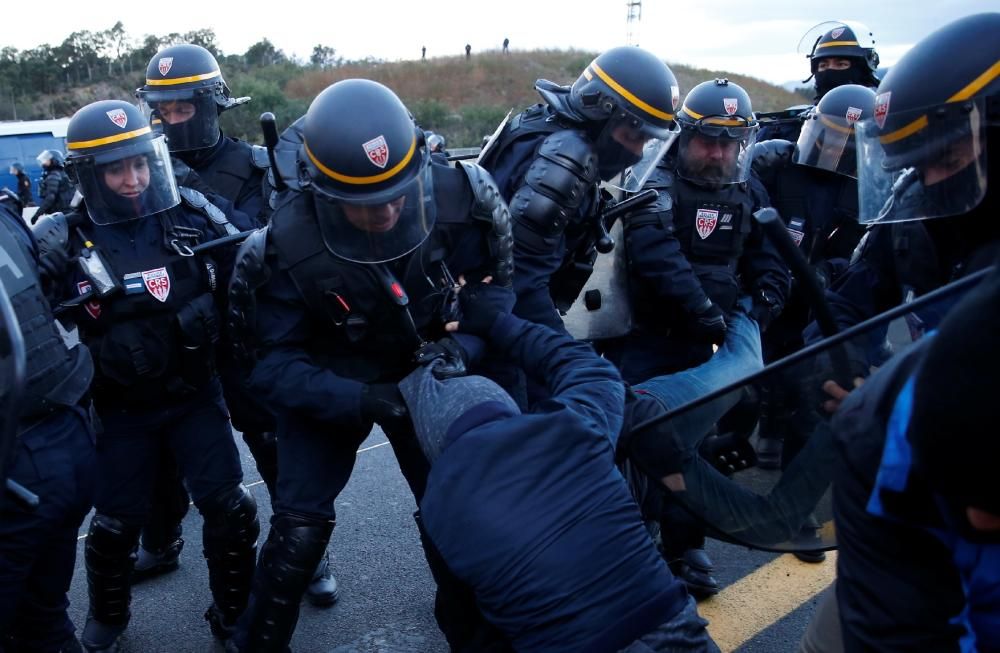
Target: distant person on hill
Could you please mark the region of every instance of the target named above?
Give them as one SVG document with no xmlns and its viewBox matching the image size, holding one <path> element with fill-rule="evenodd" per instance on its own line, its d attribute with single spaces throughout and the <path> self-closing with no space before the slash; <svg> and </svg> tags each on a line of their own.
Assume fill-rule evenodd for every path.
<svg viewBox="0 0 1000 653">
<path fill-rule="evenodd" d="M 509 38 L 505 38 L 503 42 L 503 50 L 502 50 L 504 54 L 509 54 Z"/>
<path fill-rule="evenodd" d="M 422 46 L 422 52 L 421 59 L 424 60 L 426 59 L 426 46 Z"/>
<path fill-rule="evenodd" d="M 466 58 L 469 59 L 471 58 L 471 45 L 466 43 L 465 48 Z"/>
</svg>

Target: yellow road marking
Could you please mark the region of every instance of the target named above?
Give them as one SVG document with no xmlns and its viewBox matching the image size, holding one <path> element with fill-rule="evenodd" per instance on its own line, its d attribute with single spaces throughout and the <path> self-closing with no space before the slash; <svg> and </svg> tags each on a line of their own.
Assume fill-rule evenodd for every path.
<svg viewBox="0 0 1000 653">
<path fill-rule="evenodd" d="M 828 552 L 826 561 L 818 564 L 801 562 L 790 554 L 783 555 L 723 589 L 718 595 L 699 603 L 698 608 L 699 614 L 710 622 L 708 631 L 724 653 L 730 653 L 827 588 L 835 580 L 836 564 L 836 552 Z"/>
</svg>

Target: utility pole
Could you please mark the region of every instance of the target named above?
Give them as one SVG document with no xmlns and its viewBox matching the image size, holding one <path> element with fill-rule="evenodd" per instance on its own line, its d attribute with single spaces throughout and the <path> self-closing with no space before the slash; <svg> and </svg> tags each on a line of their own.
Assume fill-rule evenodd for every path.
<svg viewBox="0 0 1000 653">
<path fill-rule="evenodd" d="M 639 30 L 641 18 L 642 3 L 641 0 L 626 0 L 627 12 L 627 29 L 626 44 L 635 46 L 639 46 Z"/>
</svg>

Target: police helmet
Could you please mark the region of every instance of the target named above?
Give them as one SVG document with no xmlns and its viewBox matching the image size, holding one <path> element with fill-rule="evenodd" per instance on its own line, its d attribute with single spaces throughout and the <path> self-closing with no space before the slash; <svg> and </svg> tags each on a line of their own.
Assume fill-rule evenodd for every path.
<svg viewBox="0 0 1000 653">
<path fill-rule="evenodd" d="M 416 126 L 409 112 L 393 91 L 379 83 L 363 79 L 347 79 L 329 86 L 313 100 L 304 118 L 303 139 L 299 159 L 305 170 L 307 187 L 311 192 L 326 246 L 334 254 L 348 260 L 364 263 L 377 263 L 396 259 L 414 250 L 426 239 L 434 225 L 436 215 L 429 153 L 424 141 L 424 132 Z"/>
<path fill-rule="evenodd" d="M 49 167 L 60 168 L 65 166 L 65 160 L 62 152 L 58 150 L 46 149 L 41 152 L 36 158 L 36 159 L 42 167 Z"/>
<path fill-rule="evenodd" d="M 888 72 L 877 90 L 872 117 L 855 125 L 859 152 L 859 218 L 864 222 L 913 220 L 961 214 L 976 208 L 987 195 L 989 172 L 998 166 L 988 159 L 989 142 L 996 148 L 1000 124 L 1000 54 L 1000 13 L 984 13 L 961 18 L 937 30 L 916 44 Z"/>
<path fill-rule="evenodd" d="M 248 102 L 249 98 L 233 98 L 214 56 L 203 47 L 192 44 L 179 44 L 165 48 L 154 55 L 147 67 L 145 85 L 135 91 L 140 107 L 149 118 L 153 127 L 164 131 L 170 150 L 176 152 L 213 147 L 220 140 L 219 113 Z"/>
<path fill-rule="evenodd" d="M 864 67 L 872 73 L 878 68 L 879 57 L 875 49 L 875 44 L 872 32 L 865 26 L 859 23 L 850 23 L 845 22 L 834 24 L 815 40 L 809 55 L 811 70 L 814 75 L 817 71 L 819 60 L 826 57 L 834 57 L 860 60 Z"/>
<path fill-rule="evenodd" d="M 15 161 L 10 164 L 10 168 L 16 171 L 16 174 L 21 174 L 24 172 L 23 165 L 19 162 Z"/>
<path fill-rule="evenodd" d="M 855 126 L 857 122 L 871 118 L 873 114 L 875 92 L 864 86 L 851 84 L 837 87 L 825 95 L 804 121 L 796 147 L 794 159 L 795 163 L 820 168 L 856 179 L 857 162 L 855 138 Z"/>
<path fill-rule="evenodd" d="M 83 197 L 90 217 L 95 224 L 108 224 L 126 221 L 154 214 L 176 206 L 180 201 L 168 151 L 163 135 L 153 131 L 142 113 L 133 105 L 123 101 L 107 100 L 89 104 L 75 113 L 67 126 L 68 171 Z"/>
<path fill-rule="evenodd" d="M 681 130 L 677 170 L 679 176 L 692 181 L 713 184 L 725 184 L 742 182 L 748 179 L 752 157 L 749 153 L 754 144 L 759 125 L 753 113 L 750 97 L 742 87 L 723 78 L 700 83 L 688 93 L 676 118 Z M 721 161 L 701 156 L 696 145 L 721 150 Z"/>
<path fill-rule="evenodd" d="M 668 66 L 651 53 L 636 47 L 617 47 L 603 53 L 591 62 L 569 90 L 568 105 L 574 114 L 590 125 L 597 149 L 600 174 L 606 181 L 642 159 L 650 170 L 656 165 L 648 166 L 649 161 L 663 155 L 677 134 L 674 112 L 679 101 L 679 87 L 675 76 Z"/>
</svg>

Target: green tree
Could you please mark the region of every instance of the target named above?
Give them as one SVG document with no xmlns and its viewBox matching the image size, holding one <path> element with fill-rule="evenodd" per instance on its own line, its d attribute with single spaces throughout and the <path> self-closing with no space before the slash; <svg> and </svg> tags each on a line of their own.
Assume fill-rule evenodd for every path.
<svg viewBox="0 0 1000 653">
<path fill-rule="evenodd" d="M 314 46 L 310 59 L 310 64 L 316 67 L 322 68 L 326 68 L 338 65 L 343 60 L 336 56 L 336 51 L 334 48 L 320 44 Z"/>
<path fill-rule="evenodd" d="M 250 46 L 243 56 L 248 65 L 265 66 L 281 63 L 288 60 L 284 52 L 278 49 L 266 38 Z"/>
</svg>

